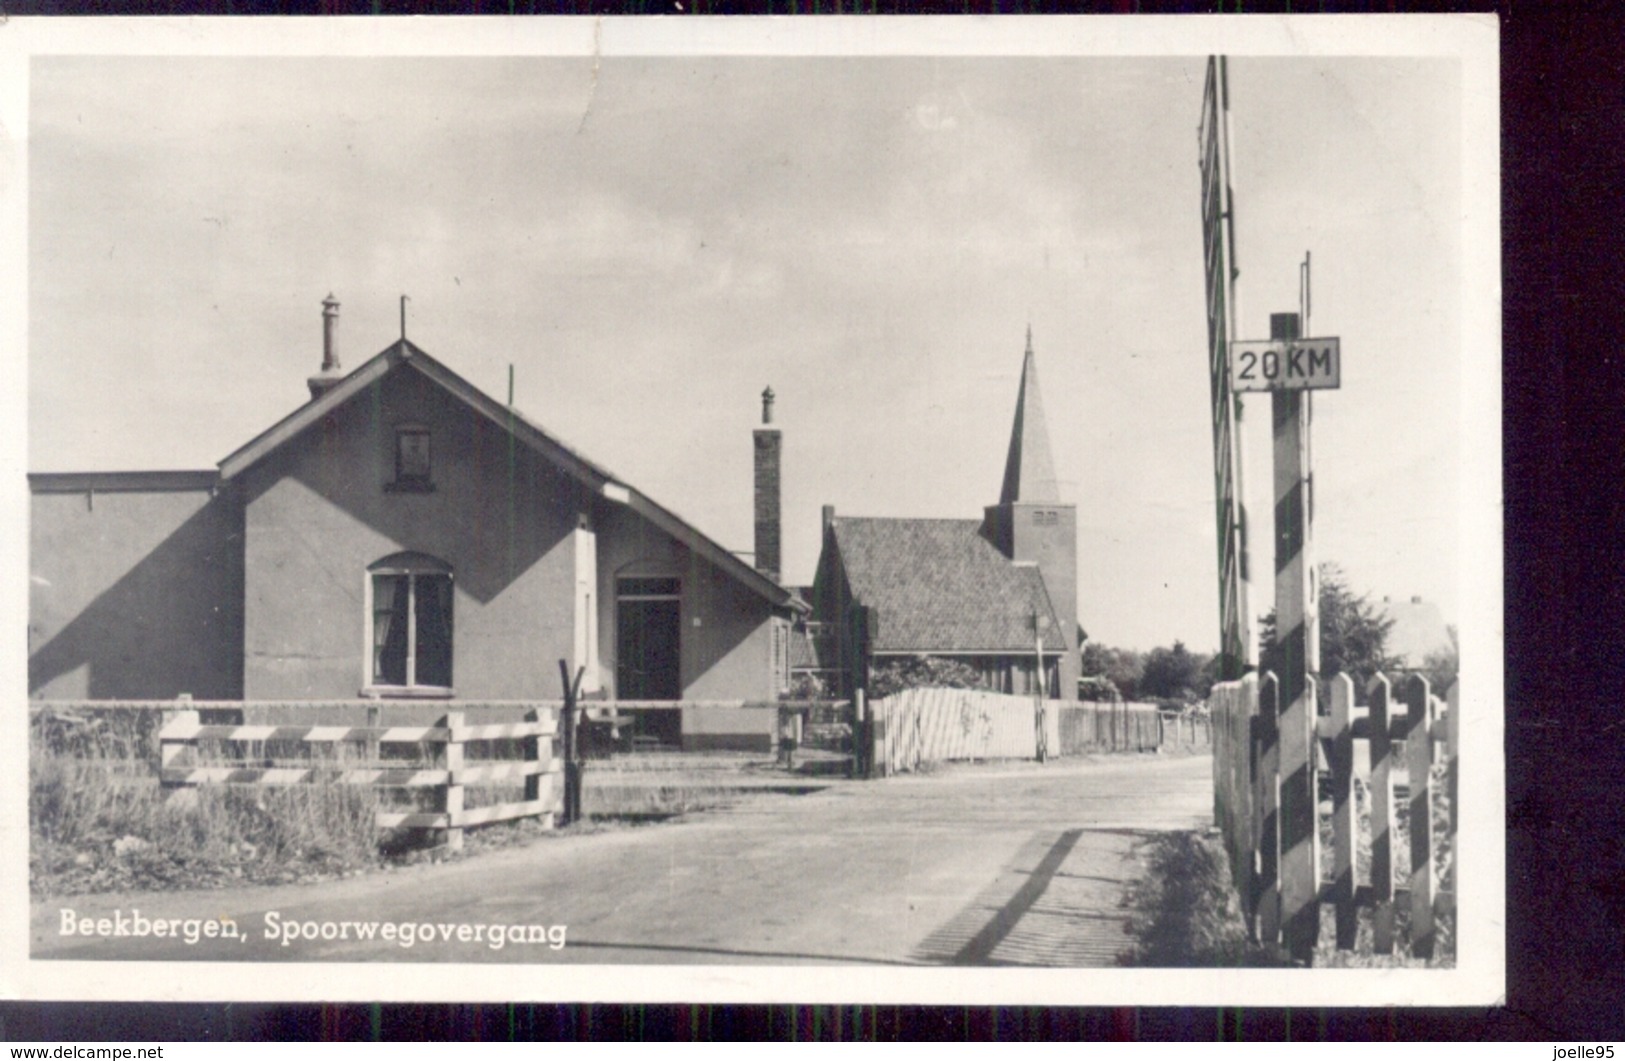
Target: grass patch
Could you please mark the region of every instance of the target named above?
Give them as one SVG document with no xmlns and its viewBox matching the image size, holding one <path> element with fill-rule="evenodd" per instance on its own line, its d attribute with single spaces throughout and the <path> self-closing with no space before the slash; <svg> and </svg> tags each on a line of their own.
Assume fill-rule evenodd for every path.
<svg viewBox="0 0 1625 1061">
<path fill-rule="evenodd" d="M 430 790 L 398 793 L 362 785 L 217 786 L 165 791 L 156 774 L 158 712 L 81 711 L 74 714 L 48 709 L 31 714 L 29 734 L 30 893 L 36 898 L 116 891 L 170 890 L 313 881 L 354 875 L 390 864 L 420 860 L 437 835 L 423 830 L 379 830 L 375 820 L 380 809 L 420 809 Z M 257 766 L 338 767 L 355 765 L 353 750 L 280 742 L 241 746 L 219 741 L 223 746 L 208 751 Z M 470 789 L 477 807 L 484 791 Z"/>
<path fill-rule="evenodd" d="M 1151 967 L 1283 967 L 1292 964 L 1274 950 L 1251 942 L 1232 882 L 1229 858 L 1218 833 L 1174 832 L 1149 840 L 1139 852 L 1147 871 L 1131 890 L 1127 901 L 1132 911 L 1129 930 L 1135 941 L 1120 957 L 1120 965 Z M 1355 949 L 1346 951 L 1336 949 L 1335 905 L 1322 902 L 1320 936 L 1312 963 L 1315 968 L 1452 968 L 1456 959 L 1452 917 L 1443 915 L 1436 917 L 1434 958 L 1423 960 L 1409 955 L 1409 911 L 1406 903 L 1396 903 L 1395 952 L 1384 956 L 1373 952 L 1372 910 L 1360 908 Z"/>
<path fill-rule="evenodd" d="M 1283 965 L 1269 950 L 1250 942 L 1237 898 L 1232 887 L 1228 860 L 1221 838 L 1192 832 L 1175 832 L 1159 836 L 1141 850 L 1148 870 L 1130 894 L 1132 947 L 1120 956 L 1120 965 L 1152 967 L 1263 967 Z"/>
<path fill-rule="evenodd" d="M 211 785 L 165 791 L 156 774 L 158 712 L 58 711 L 47 708 L 30 716 L 30 889 L 35 898 L 121 891 L 170 890 L 321 881 L 399 866 L 450 860 L 538 841 L 660 822 L 729 804 L 741 797 L 726 781 L 755 764 L 749 756 L 717 757 L 703 761 L 629 763 L 638 783 L 614 784 L 612 772 L 584 790 L 584 820 L 558 831 L 531 817 L 466 829 L 462 854 L 440 847 L 441 833 L 418 829 L 380 830 L 375 823 L 379 810 L 432 811 L 438 790 L 378 788 L 345 784 Z M 356 747 L 285 742 L 213 742 L 198 750 L 204 761 L 245 763 L 255 767 L 338 768 L 365 765 Z M 470 810 L 523 799 L 523 781 L 501 781 L 464 788 L 464 807 Z M 441 751 L 438 745 L 385 745 L 377 766 L 433 765 Z M 506 761 L 524 757 L 520 741 L 468 742 L 469 761 Z"/>
<path fill-rule="evenodd" d="M 377 796 L 372 790 L 347 786 L 306 786 L 283 788 L 207 787 L 168 798 L 146 765 L 32 755 L 30 775 L 30 887 L 36 898 L 94 892 L 228 886 L 243 883 L 279 883 L 346 875 L 378 864 Z"/>
</svg>

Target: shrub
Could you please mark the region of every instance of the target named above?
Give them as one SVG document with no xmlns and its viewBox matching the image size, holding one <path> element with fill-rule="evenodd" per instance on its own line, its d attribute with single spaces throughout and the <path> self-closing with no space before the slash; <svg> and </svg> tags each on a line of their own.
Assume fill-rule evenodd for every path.
<svg viewBox="0 0 1625 1061">
<path fill-rule="evenodd" d="M 1079 679 L 1078 697 L 1079 701 L 1098 702 L 1119 702 L 1122 698 L 1117 686 L 1109 679 L 1102 675 L 1095 675 Z"/>
<path fill-rule="evenodd" d="M 880 699 L 909 688 L 922 687 L 938 687 L 972 689 L 983 689 L 987 687 L 979 671 L 963 662 L 949 658 L 919 655 L 905 659 L 890 661 L 872 669 L 868 692 L 869 699 Z"/>
<path fill-rule="evenodd" d="M 803 673 L 792 676 L 790 685 L 778 698 L 784 701 L 815 701 L 829 699 L 829 693 L 826 682 L 816 674 Z"/>
</svg>

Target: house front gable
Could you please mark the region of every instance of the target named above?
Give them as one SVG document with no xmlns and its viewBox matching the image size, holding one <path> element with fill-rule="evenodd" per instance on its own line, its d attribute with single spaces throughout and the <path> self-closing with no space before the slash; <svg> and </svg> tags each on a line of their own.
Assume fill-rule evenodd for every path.
<svg viewBox="0 0 1625 1061">
<path fill-rule="evenodd" d="M 783 683 L 773 667 L 772 617 L 805 605 L 663 508 L 489 400 L 414 347 L 406 357 L 397 345 L 221 464 L 245 499 L 244 685 L 249 698 L 384 695 L 526 698 L 559 696 L 558 661 L 583 672 L 584 691 L 656 699 L 772 699 Z M 402 663 L 400 656 L 437 658 L 423 631 L 449 627 L 452 679 L 446 685 Z M 434 594 L 449 594 L 449 619 L 436 610 Z M 415 627 L 407 619 L 426 602 L 429 616 Z M 415 568 L 393 559 L 399 555 L 418 557 Z"/>
<path fill-rule="evenodd" d="M 251 699 L 341 697 L 365 694 L 518 698 L 557 695 L 559 659 L 573 659 L 584 618 L 576 614 L 578 530 L 591 524 L 594 499 L 581 483 L 480 416 L 405 362 L 337 404 L 235 478 L 244 505 L 244 694 Z M 414 661 L 448 649 L 434 641 L 431 629 L 449 629 L 450 681 L 406 679 L 387 661 L 404 650 Z M 437 609 L 430 596 L 448 593 L 449 607 Z"/>
</svg>

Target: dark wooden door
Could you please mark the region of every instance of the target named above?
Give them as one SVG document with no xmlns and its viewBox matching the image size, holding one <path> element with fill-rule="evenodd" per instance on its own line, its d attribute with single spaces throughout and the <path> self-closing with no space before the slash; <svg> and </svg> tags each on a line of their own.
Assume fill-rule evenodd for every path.
<svg viewBox="0 0 1625 1061">
<path fill-rule="evenodd" d="M 680 602 L 676 600 L 620 600 L 617 611 L 617 698 L 625 700 L 679 700 L 681 695 L 680 660 Z"/>
</svg>

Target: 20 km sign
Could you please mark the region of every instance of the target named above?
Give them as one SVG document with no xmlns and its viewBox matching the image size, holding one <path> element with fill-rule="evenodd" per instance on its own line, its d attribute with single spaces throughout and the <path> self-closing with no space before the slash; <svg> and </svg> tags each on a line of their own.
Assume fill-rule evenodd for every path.
<svg viewBox="0 0 1625 1061">
<path fill-rule="evenodd" d="M 1335 338 L 1261 341 L 1235 341 L 1231 343 L 1231 370 L 1232 388 L 1237 391 L 1264 391 L 1318 389 L 1335 389 L 1340 387 L 1340 341 Z"/>
</svg>

